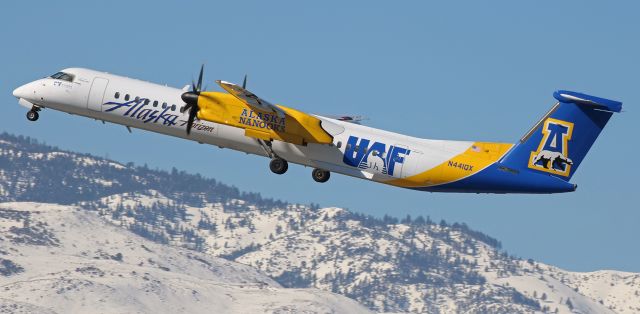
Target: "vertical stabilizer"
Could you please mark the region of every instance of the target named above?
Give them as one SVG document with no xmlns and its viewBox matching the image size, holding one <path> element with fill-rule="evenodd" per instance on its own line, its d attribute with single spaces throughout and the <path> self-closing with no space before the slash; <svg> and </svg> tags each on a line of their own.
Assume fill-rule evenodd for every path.
<svg viewBox="0 0 640 314">
<path fill-rule="evenodd" d="M 571 178 L 604 127 L 614 112 L 620 112 L 622 108 L 621 102 L 596 97 L 569 91 L 556 91 L 553 96 L 559 101 L 552 108 L 520 141 L 502 160 L 501 163 L 515 169 L 526 169 L 549 174 L 567 181 Z"/>
</svg>

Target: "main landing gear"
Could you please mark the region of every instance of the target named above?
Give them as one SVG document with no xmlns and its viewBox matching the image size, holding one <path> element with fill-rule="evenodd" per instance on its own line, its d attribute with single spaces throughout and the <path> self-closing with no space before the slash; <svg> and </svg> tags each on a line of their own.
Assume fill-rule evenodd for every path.
<svg viewBox="0 0 640 314">
<path fill-rule="evenodd" d="M 277 157 L 272 159 L 269 166 L 271 171 L 276 174 L 284 174 L 288 169 L 288 162 L 281 158 Z"/>
<path fill-rule="evenodd" d="M 330 177 L 330 172 L 325 170 L 317 169 L 317 168 L 313 170 L 312 175 L 313 178 L 316 182 L 323 183 L 328 181 Z"/>
<path fill-rule="evenodd" d="M 278 156 L 273 150 L 271 141 L 265 141 L 261 139 L 256 139 L 265 152 L 271 159 L 269 166 L 271 171 L 276 174 L 280 175 L 285 173 L 288 169 L 288 162 L 284 159 Z M 319 169 L 313 169 L 312 176 L 316 182 L 323 183 L 328 181 L 330 177 L 330 172 L 325 170 Z"/>
<path fill-rule="evenodd" d="M 26 116 L 29 121 L 37 121 L 39 117 L 39 115 L 38 111 L 40 111 L 40 108 L 35 106 L 31 108 L 31 110 L 27 112 Z"/>
<path fill-rule="evenodd" d="M 278 174 L 284 174 L 288 169 L 288 162 L 278 156 L 273 150 L 271 141 L 265 141 L 261 139 L 256 139 L 265 152 L 271 159 L 270 165 L 270 169 L 273 173 Z"/>
</svg>

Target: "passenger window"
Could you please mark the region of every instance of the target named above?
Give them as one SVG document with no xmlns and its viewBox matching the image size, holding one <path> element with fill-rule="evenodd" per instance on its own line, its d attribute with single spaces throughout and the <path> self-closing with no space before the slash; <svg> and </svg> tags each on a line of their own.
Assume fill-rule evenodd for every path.
<svg viewBox="0 0 640 314">
<path fill-rule="evenodd" d="M 149 99 L 145 99 L 144 101 L 144 105 L 148 105 L 150 101 Z"/>
<path fill-rule="evenodd" d="M 184 105 L 183 107 L 182 105 L 179 110 L 182 114 L 183 113 L 185 109 Z"/>
<path fill-rule="evenodd" d="M 114 96 L 115 99 L 119 99 L 120 95 L 119 91 L 118 93 L 117 91 Z"/>
<path fill-rule="evenodd" d="M 157 107 L 158 106 L 158 102 L 156 99 L 153 103 L 153 107 Z"/>
<path fill-rule="evenodd" d="M 163 102 L 162 107 L 162 109 L 166 109 L 167 107 L 167 103 L 165 102 Z"/>
<path fill-rule="evenodd" d="M 352 146 L 351 144 L 347 144 L 346 146 L 346 150 L 350 150 Z"/>
<path fill-rule="evenodd" d="M 372 153 L 373 156 L 377 156 L 378 155 L 378 151 L 377 150 L 373 150 Z"/>
<path fill-rule="evenodd" d="M 136 96 L 134 99 L 135 102 L 139 102 L 140 98 L 139 96 Z"/>
<path fill-rule="evenodd" d="M 127 93 L 124 98 L 125 101 L 129 101 L 130 97 L 129 93 L 128 95 Z"/>
<path fill-rule="evenodd" d="M 338 147 L 336 148 L 341 148 L 342 144 L 341 140 L 340 142 L 339 140 L 336 145 Z"/>
<path fill-rule="evenodd" d="M 176 105 L 175 104 L 171 106 L 171 111 L 175 111 L 176 109 Z"/>
</svg>

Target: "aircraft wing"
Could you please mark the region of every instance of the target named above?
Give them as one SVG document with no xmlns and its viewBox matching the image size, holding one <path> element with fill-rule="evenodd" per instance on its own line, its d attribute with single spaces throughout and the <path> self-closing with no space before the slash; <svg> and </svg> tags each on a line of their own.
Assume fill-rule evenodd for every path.
<svg viewBox="0 0 640 314">
<path fill-rule="evenodd" d="M 244 129 L 246 136 L 266 141 L 278 140 L 298 145 L 305 145 L 309 143 L 320 144 L 331 144 L 335 135 L 344 132 L 344 127 L 330 119 L 312 115 L 295 109 L 280 105 L 275 105 L 257 96 L 243 87 L 229 82 L 219 80 L 215 82 L 227 92 L 199 92 L 197 100 L 197 118 Z"/>
<path fill-rule="evenodd" d="M 277 114 L 281 118 L 285 118 L 285 112 L 278 107 L 265 100 L 260 98 L 251 92 L 235 84 L 217 79 L 216 83 L 219 84 L 222 88 L 235 97 L 249 106 L 256 108 L 262 111 L 273 112 Z"/>
</svg>

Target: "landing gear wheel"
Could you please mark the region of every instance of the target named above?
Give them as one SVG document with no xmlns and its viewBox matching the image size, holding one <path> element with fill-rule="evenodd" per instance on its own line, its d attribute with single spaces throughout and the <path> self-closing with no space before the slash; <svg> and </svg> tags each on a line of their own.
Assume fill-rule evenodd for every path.
<svg viewBox="0 0 640 314">
<path fill-rule="evenodd" d="M 312 176 L 315 181 L 321 183 L 327 182 L 329 180 L 330 176 L 330 172 L 325 170 L 318 169 L 314 169 L 312 173 Z"/>
<path fill-rule="evenodd" d="M 275 158 L 271 160 L 270 165 L 270 169 L 273 173 L 280 174 L 284 174 L 288 169 L 288 162 L 285 160 L 281 158 Z"/>
<path fill-rule="evenodd" d="M 38 120 L 39 116 L 38 112 L 34 110 L 31 110 L 27 112 L 26 116 L 29 121 L 34 121 Z"/>
</svg>

